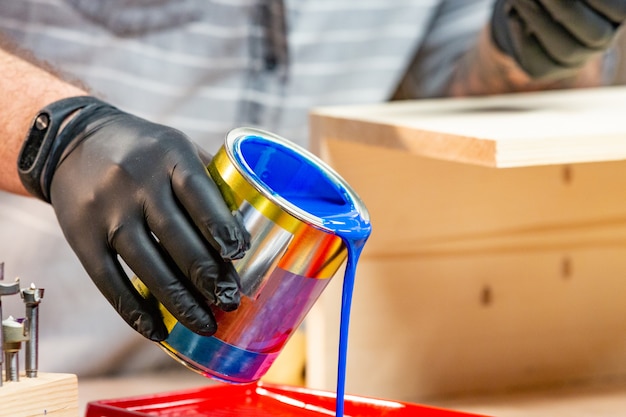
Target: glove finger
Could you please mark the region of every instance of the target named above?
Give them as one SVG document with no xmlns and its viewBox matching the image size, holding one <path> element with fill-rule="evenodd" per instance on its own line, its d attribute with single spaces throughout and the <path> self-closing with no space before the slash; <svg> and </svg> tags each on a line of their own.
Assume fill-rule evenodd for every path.
<svg viewBox="0 0 626 417">
<path fill-rule="evenodd" d="M 226 304 L 231 311 L 239 305 L 238 280 L 236 273 L 234 278 L 226 274 L 225 267 L 226 263 L 204 240 L 185 216 L 181 213 L 179 208 L 170 195 L 170 198 L 161 198 L 157 200 L 159 208 L 149 208 L 148 225 L 158 240 L 160 244 L 175 262 L 180 270 L 186 275 L 198 290 L 209 302 L 221 308 Z M 154 213 L 164 213 L 159 215 Z"/>
<path fill-rule="evenodd" d="M 556 22 L 564 27 L 567 31 L 584 45 L 590 48 L 600 50 L 605 49 L 611 41 L 615 33 L 614 25 L 603 16 L 599 14 L 583 2 L 579 1 L 565 0 L 553 0 L 547 1 L 543 0 L 542 4 Z"/>
<path fill-rule="evenodd" d="M 185 169 L 177 167 L 172 174 L 172 187 L 177 198 L 185 208 L 193 221 L 208 241 L 212 243 L 214 247 L 224 259 L 236 259 L 241 258 L 249 247 L 249 234 L 227 207 L 217 186 L 204 169 L 197 172 L 191 172 Z"/>
<path fill-rule="evenodd" d="M 117 260 L 117 255 L 102 247 L 90 247 L 88 242 L 80 242 L 79 248 L 76 252 L 85 269 L 99 290 L 120 315 L 132 328 L 145 337 L 153 341 L 162 341 L 167 337 L 168 332 L 162 320 L 162 316 L 154 299 L 147 299 L 143 297 L 136 291 L 122 267 Z"/>
<path fill-rule="evenodd" d="M 120 256 L 154 296 L 179 322 L 189 329 L 201 335 L 212 335 L 216 330 L 216 325 L 214 317 L 207 304 L 185 284 L 186 279 L 166 253 L 162 251 L 150 233 L 141 227 L 128 227 L 116 232 L 111 244 Z"/>
<path fill-rule="evenodd" d="M 540 58 L 535 53 L 540 51 L 524 49 L 526 44 L 533 43 L 527 33 L 534 35 L 544 54 L 563 67 L 572 67 L 582 65 L 594 51 L 581 44 L 562 26 L 555 23 L 551 17 L 546 13 L 538 3 L 532 0 L 521 0 L 516 3 L 520 5 L 516 10 L 521 18 L 519 37 L 518 55 L 531 67 L 538 67 L 530 61 Z"/>
<path fill-rule="evenodd" d="M 564 71 L 569 70 L 558 64 L 550 57 L 539 43 L 535 37 L 523 35 L 525 29 L 524 27 L 525 23 L 517 16 L 513 15 L 508 18 L 508 30 L 501 33 L 499 39 L 503 44 L 505 49 L 530 76 L 534 78 L 543 78 L 547 79 L 554 76 L 561 77 Z M 510 32 L 510 36 L 506 35 Z"/>
<path fill-rule="evenodd" d="M 223 311 L 232 311 L 239 307 L 240 301 L 240 278 L 233 265 L 231 262 L 224 262 L 222 265 L 221 271 L 216 284 L 215 295 L 218 301 L 217 304 Z"/>
<path fill-rule="evenodd" d="M 605 16 L 609 19 L 616 24 L 620 24 L 626 20 L 626 0 L 584 0 L 587 4 L 598 12 Z"/>
</svg>

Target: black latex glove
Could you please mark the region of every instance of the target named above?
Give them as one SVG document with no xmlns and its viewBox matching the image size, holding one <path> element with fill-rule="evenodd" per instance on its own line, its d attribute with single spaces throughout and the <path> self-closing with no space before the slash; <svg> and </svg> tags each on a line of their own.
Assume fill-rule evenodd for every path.
<svg viewBox="0 0 626 417">
<path fill-rule="evenodd" d="M 147 338 L 158 341 L 168 335 L 155 299 L 144 299 L 134 288 L 118 259 L 118 255 L 142 281 L 154 297 L 185 326 L 199 334 L 210 335 L 216 331 L 216 324 L 209 307 L 210 302 L 225 310 L 235 309 L 239 303 L 238 275 L 228 260 L 241 257 L 249 245 L 249 236 L 238 217 L 231 214 L 215 184 L 208 175 L 198 149 L 186 136 L 177 130 L 138 118 L 91 97 L 79 97 L 59 101 L 43 110 L 23 148 L 18 167 L 24 185 L 35 195 L 51 203 L 66 238 L 95 284 L 126 322 Z M 70 120 L 58 135 L 53 133 L 64 119 Z M 35 151 L 37 142 L 44 142 L 38 155 Z M 72 119 L 64 117 L 75 111 Z"/>
<path fill-rule="evenodd" d="M 626 18 L 626 0 L 496 0 L 492 21 L 492 34 L 495 44 L 505 53 L 510 56 L 533 78 L 557 78 L 569 76 L 585 64 L 592 56 L 606 50 L 613 39 L 618 27 Z"/>
</svg>

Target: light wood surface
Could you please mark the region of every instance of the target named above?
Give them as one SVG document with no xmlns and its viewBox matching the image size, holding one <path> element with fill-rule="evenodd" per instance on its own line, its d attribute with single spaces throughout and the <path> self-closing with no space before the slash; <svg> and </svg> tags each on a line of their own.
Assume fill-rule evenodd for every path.
<svg viewBox="0 0 626 417">
<path fill-rule="evenodd" d="M 626 105 L 626 87 L 618 86 L 599 89 L 560 91 L 445 100 L 402 101 L 372 105 L 321 108 L 311 112 L 312 148 L 319 153 L 320 138 L 354 142 L 395 149 L 421 156 L 493 167 L 513 167 L 626 159 L 626 123 L 623 118 Z"/>
<path fill-rule="evenodd" d="M 71 374 L 39 373 L 36 378 L 26 378 L 23 374 L 18 381 L 5 381 L 0 389 L 0 417 L 42 417 L 46 416 L 61 417 L 78 417 L 78 392 L 76 376 Z"/>
<path fill-rule="evenodd" d="M 452 99 L 317 109 L 311 116 L 313 149 L 353 186 L 371 212 L 373 233 L 364 250 L 357 274 L 349 343 L 347 388 L 357 394 L 419 402 L 430 400 L 576 384 L 595 385 L 599 382 L 626 376 L 626 244 L 626 122 L 620 123 L 626 110 L 626 89 L 615 87 L 604 89 L 537 93 L 472 99 Z M 307 384 L 331 390 L 335 383 L 341 277 L 335 277 L 307 318 Z"/>
</svg>

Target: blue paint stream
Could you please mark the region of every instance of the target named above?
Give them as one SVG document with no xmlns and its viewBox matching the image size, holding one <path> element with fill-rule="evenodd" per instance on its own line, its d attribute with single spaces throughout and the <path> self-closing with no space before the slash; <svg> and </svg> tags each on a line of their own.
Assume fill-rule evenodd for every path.
<svg viewBox="0 0 626 417">
<path fill-rule="evenodd" d="M 357 264 L 363 248 L 371 232 L 371 224 L 368 218 L 363 217 L 351 195 L 344 187 L 331 179 L 323 169 L 310 161 L 303 155 L 288 149 L 278 144 L 273 144 L 262 137 L 248 136 L 241 144 L 241 156 L 248 165 L 255 167 L 249 174 L 256 177 L 258 181 L 266 185 L 276 195 L 302 210 L 321 219 L 324 228 L 340 237 L 347 248 L 347 261 L 343 283 L 338 353 L 338 372 L 336 400 L 336 417 L 344 417 L 344 404 L 349 324 L 352 298 Z"/>
<path fill-rule="evenodd" d="M 343 417 L 344 413 L 344 403 L 347 355 L 349 323 L 353 290 L 358 260 L 366 240 L 371 230 L 371 226 L 367 231 L 363 229 L 352 230 L 348 233 L 338 233 L 344 241 L 348 250 L 348 259 L 343 284 L 341 311 L 340 332 L 339 343 L 336 412 L 336 417 Z"/>
<path fill-rule="evenodd" d="M 294 155 L 293 163 L 301 164 L 300 170 L 306 170 L 294 177 L 287 178 L 278 170 L 269 170 L 264 173 L 276 175 L 271 178 L 266 176 L 263 181 L 280 196 L 301 209 L 322 219 L 324 227 L 341 238 L 346 246 L 347 250 L 347 261 L 343 283 L 338 356 L 338 368 L 336 412 L 336 417 L 344 417 L 344 404 L 349 324 L 352 298 L 356 272 L 357 263 L 363 248 L 371 232 L 371 223 L 362 217 L 348 193 L 340 185 L 332 183 L 319 168 L 302 160 L 302 156 Z M 309 179 L 303 184 L 301 178 Z M 258 164 L 254 171 L 259 172 Z"/>
</svg>

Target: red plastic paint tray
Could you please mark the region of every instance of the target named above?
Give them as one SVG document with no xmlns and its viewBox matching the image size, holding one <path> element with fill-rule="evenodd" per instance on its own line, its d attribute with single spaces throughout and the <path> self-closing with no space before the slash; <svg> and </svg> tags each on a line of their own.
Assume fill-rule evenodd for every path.
<svg viewBox="0 0 626 417">
<path fill-rule="evenodd" d="M 183 417 L 314 417 L 335 415 L 335 393 L 290 386 L 256 383 L 258 384 L 238 385 L 219 384 L 195 389 L 128 398 L 90 402 L 87 406 L 86 417 L 143 417 L 148 416 Z M 479 417 L 477 415 L 408 403 L 347 395 L 345 399 L 345 416 L 356 417 Z"/>
</svg>

